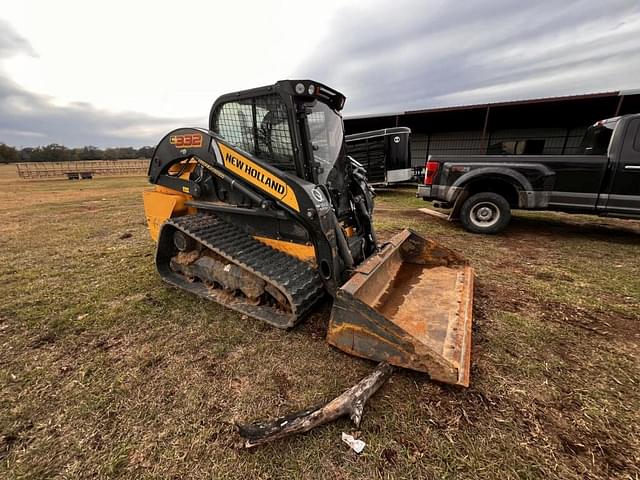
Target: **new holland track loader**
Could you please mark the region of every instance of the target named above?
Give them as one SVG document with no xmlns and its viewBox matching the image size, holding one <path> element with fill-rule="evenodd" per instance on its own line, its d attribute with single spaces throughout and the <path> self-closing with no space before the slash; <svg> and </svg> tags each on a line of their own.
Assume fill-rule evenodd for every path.
<svg viewBox="0 0 640 480">
<path fill-rule="evenodd" d="M 373 198 L 363 167 L 345 154 L 343 123 L 340 113 L 346 98 L 338 92 L 315 81 L 297 80 L 220 96 L 211 108 L 209 129 L 181 128 L 167 134 L 156 148 L 148 172 L 155 190 L 144 192 L 144 203 L 150 234 L 157 243 L 156 266 L 164 281 L 280 328 L 293 328 L 326 293 L 334 299 L 326 341 L 349 354 L 425 372 L 438 381 L 468 386 L 469 379 L 473 283 L 473 271 L 466 261 L 454 252 L 407 229 L 380 244 L 372 224 Z"/>
</svg>

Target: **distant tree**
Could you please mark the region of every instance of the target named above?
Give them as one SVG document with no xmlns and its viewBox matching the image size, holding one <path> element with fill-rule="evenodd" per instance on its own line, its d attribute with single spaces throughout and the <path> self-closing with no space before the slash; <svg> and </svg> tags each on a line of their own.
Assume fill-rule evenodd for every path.
<svg viewBox="0 0 640 480">
<path fill-rule="evenodd" d="M 153 154 L 154 150 L 154 147 L 148 146 L 144 146 L 137 150 L 137 154 L 136 157 L 139 158 L 151 158 Z"/>
<path fill-rule="evenodd" d="M 56 162 L 73 160 L 72 150 L 58 144 L 51 144 L 46 146 L 35 148 L 31 153 L 31 161 L 38 162 Z"/>
<path fill-rule="evenodd" d="M 20 160 L 24 162 L 28 162 L 31 161 L 31 157 L 32 153 L 35 149 L 31 147 L 26 147 L 21 149 L 20 154 Z"/>
<path fill-rule="evenodd" d="M 104 159 L 104 151 L 94 146 L 86 146 L 81 148 L 75 149 L 76 154 L 79 160 L 100 160 Z"/>
<path fill-rule="evenodd" d="M 78 149 L 66 149 L 66 151 L 64 157 L 66 160 L 75 161 L 80 160 L 79 155 Z"/>
<path fill-rule="evenodd" d="M 137 150 L 131 147 L 122 147 L 118 149 L 119 151 L 119 159 L 131 159 L 136 158 L 137 154 Z"/>
<path fill-rule="evenodd" d="M 12 161 L 52 162 L 82 160 L 111 160 L 145 158 L 151 158 L 154 151 L 154 147 L 148 146 L 144 146 L 138 149 L 131 147 L 117 147 L 102 149 L 91 145 L 78 148 L 70 148 L 57 144 L 52 144 L 34 148 L 30 147 L 26 147 L 19 151 L 3 144 L 0 144 L 0 163 L 5 163 Z M 9 154 L 15 151 L 15 155 Z M 5 160 L 10 157 L 13 160 Z"/>
<path fill-rule="evenodd" d="M 20 160 L 20 158 L 18 150 L 14 148 L 3 143 L 0 143 L 0 163 L 11 163 L 16 162 Z"/>
<path fill-rule="evenodd" d="M 119 149 L 115 148 L 107 148 L 104 152 L 104 159 L 109 160 L 115 160 L 119 158 Z"/>
</svg>

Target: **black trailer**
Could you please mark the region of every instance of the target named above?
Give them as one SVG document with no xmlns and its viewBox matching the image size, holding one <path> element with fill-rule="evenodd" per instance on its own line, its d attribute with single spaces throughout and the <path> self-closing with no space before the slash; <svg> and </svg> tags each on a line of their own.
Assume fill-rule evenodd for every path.
<svg viewBox="0 0 640 480">
<path fill-rule="evenodd" d="M 414 169 L 411 165 L 410 146 L 410 138 L 411 130 L 406 127 L 397 127 L 353 134 L 345 136 L 347 154 L 363 165 L 367 172 L 368 182 L 374 185 L 387 185 L 396 183 L 415 182 L 416 178 Z"/>
</svg>

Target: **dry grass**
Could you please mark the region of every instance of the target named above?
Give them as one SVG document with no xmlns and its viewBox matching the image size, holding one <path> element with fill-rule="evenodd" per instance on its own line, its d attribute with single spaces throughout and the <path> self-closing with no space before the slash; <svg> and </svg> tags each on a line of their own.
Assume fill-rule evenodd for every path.
<svg viewBox="0 0 640 480">
<path fill-rule="evenodd" d="M 335 396 L 373 368 L 369 362 L 344 355 L 324 343 L 327 306 L 314 313 L 301 327 L 285 333 L 163 285 L 153 270 L 153 247 L 145 228 L 140 194 L 145 178 L 96 179 L 89 181 L 18 182 L 11 169 L 0 169 L 0 427 L 0 478 L 172 477 L 177 478 L 637 478 L 640 474 L 640 361 L 638 356 L 640 309 L 640 226 L 633 222 L 544 213 L 519 214 L 505 235 L 486 237 L 470 235 L 458 227 L 415 212 L 426 204 L 413 198 L 410 190 L 380 193 L 377 224 L 384 236 L 407 226 L 463 252 L 477 268 L 472 385 L 467 391 L 433 383 L 416 373 L 400 372 L 370 401 L 359 435 L 369 445 L 359 457 L 340 441 L 340 432 L 353 430 L 346 419 L 307 434 L 248 452 L 238 447 L 232 421 L 274 416 Z"/>
</svg>

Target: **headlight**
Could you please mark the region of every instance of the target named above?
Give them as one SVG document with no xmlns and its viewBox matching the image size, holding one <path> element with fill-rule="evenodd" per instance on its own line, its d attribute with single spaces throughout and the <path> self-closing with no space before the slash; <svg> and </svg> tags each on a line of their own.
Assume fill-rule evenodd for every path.
<svg viewBox="0 0 640 480">
<path fill-rule="evenodd" d="M 315 91 L 315 86 L 312 84 L 310 84 L 307 90 L 307 91 L 309 95 L 314 95 Z"/>
<path fill-rule="evenodd" d="M 295 87 L 295 92 L 300 95 L 304 94 L 305 90 L 305 88 L 304 84 L 300 83 L 297 83 Z"/>
</svg>

